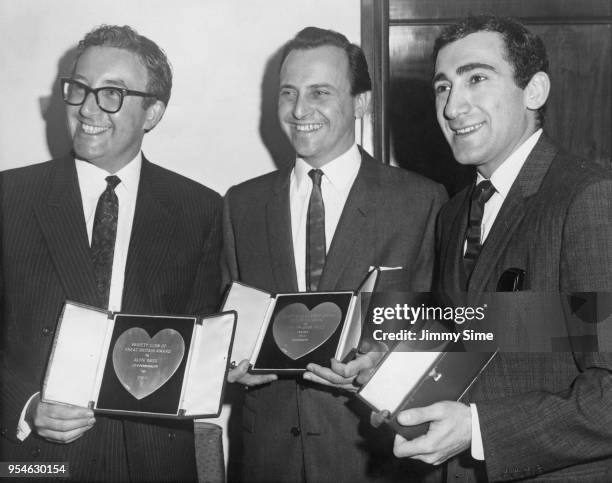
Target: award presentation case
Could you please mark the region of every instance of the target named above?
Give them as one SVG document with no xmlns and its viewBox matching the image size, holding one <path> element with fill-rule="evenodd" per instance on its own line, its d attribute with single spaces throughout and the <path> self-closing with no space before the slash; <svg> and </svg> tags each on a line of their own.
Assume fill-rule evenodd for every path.
<svg viewBox="0 0 612 483">
<path fill-rule="evenodd" d="M 216 417 L 220 412 L 230 353 L 236 326 L 236 312 L 227 312 L 206 316 L 142 315 L 111 312 L 73 302 L 67 300 L 60 316 L 42 390 L 42 401 L 89 407 L 97 412 L 175 418 L 195 418 Z"/>
<path fill-rule="evenodd" d="M 358 290 L 341 292 L 307 292 L 283 294 L 273 294 L 234 281 L 229 288 L 223 304 L 223 310 L 235 310 L 238 314 L 236 334 L 230 361 L 237 363 L 245 359 L 249 360 L 252 373 L 298 374 L 305 371 L 306 365 L 311 362 L 327 367 L 332 357 L 342 361 L 350 358 L 358 346 L 369 297 L 375 288 L 380 269 L 373 269 L 368 274 Z"/>
<path fill-rule="evenodd" d="M 461 344 L 445 341 L 433 345 L 429 343 L 420 348 L 418 343 L 402 342 L 386 353 L 370 379 L 358 391 L 357 396 L 375 411 L 387 410 L 391 413 L 388 422 L 395 432 L 408 439 L 413 439 L 426 433 L 429 425 L 403 426 L 398 423 L 397 416 L 402 410 L 427 406 L 444 400 L 457 401 L 461 398 L 497 353 L 496 348 L 489 346 L 488 350 L 466 351 Z M 432 332 L 444 332 L 448 330 L 438 322 L 434 321 L 424 326 Z"/>
</svg>

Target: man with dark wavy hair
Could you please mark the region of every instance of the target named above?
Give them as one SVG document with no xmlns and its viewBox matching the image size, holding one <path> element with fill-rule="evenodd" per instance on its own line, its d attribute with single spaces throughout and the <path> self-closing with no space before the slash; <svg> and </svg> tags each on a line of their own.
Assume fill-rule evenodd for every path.
<svg viewBox="0 0 612 483">
<path fill-rule="evenodd" d="M 88 408 L 43 402 L 39 394 L 57 323 L 65 299 L 114 311 L 160 314 L 203 314 L 213 312 L 218 304 L 221 203 L 219 195 L 201 185 L 149 162 L 141 152 L 142 138 L 160 122 L 170 97 L 173 76 L 165 54 L 155 43 L 126 26 L 102 26 L 87 34 L 78 47 L 78 54 L 71 75 L 60 80 L 73 151 L 62 158 L 0 173 L 1 229 L 2 402 L 0 415 L 2 460 L 44 463 L 67 462 L 74 481 L 196 481 L 193 423 L 155 419 L 96 415 Z"/>
<path fill-rule="evenodd" d="M 224 237 L 228 279 L 240 281 L 273 292 L 356 290 L 372 265 L 393 268 L 380 274 L 379 289 L 429 291 L 433 269 L 433 229 L 438 208 L 447 196 L 442 187 L 416 174 L 379 163 L 355 143 L 355 120 L 363 117 L 368 108 L 371 84 L 364 52 L 340 33 L 309 26 L 285 45 L 280 70 L 278 114 L 281 125 L 297 154 L 291 166 L 232 187 L 226 195 Z M 375 431 L 360 423 L 360 415 L 370 412 L 345 390 L 356 391 L 352 376 L 343 378 L 326 367 L 310 364 L 304 377 L 276 380 L 276 376 L 247 374 L 248 361 L 243 361 L 229 378 L 250 387 L 245 396 L 242 418 L 244 453 L 241 478 L 245 481 L 331 482 L 390 481 L 397 467 L 391 453 L 392 436 L 384 430 Z M 332 368 L 339 369 L 342 365 L 332 359 Z"/>
<path fill-rule="evenodd" d="M 542 130 L 544 108 L 549 92 L 548 62 L 543 42 L 516 20 L 489 16 L 470 17 L 445 29 L 434 44 L 435 71 L 433 81 L 438 121 L 458 163 L 476 167 L 475 182 L 452 198 L 441 210 L 438 225 L 438 290 L 458 296 L 457 304 L 476 306 L 483 292 L 522 290 L 537 292 L 612 292 L 612 175 L 596 163 L 582 160 L 562 150 Z M 446 481 L 501 481 L 535 479 L 545 481 L 611 481 L 612 464 L 612 360 L 609 352 L 584 352 L 570 339 L 573 351 L 554 352 L 500 352 L 484 370 L 461 403 L 448 401 L 402 412 L 397 418 L 404 426 L 430 423 L 427 435 L 410 441 L 396 437 L 395 454 L 438 465 L 446 461 Z M 527 322 L 519 310 L 498 326 L 510 329 Z M 548 321 L 566 327 L 561 315 Z"/>
</svg>

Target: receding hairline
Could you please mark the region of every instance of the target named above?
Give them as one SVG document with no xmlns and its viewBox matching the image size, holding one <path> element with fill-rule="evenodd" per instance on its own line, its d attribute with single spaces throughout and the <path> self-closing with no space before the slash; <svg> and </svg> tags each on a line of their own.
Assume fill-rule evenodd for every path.
<svg viewBox="0 0 612 483">
<path fill-rule="evenodd" d="M 352 90 L 352 78 L 350 60 L 347 52 L 342 48 L 332 44 L 326 44 L 324 45 L 320 45 L 315 47 L 297 48 L 292 49 L 288 52 L 280 66 L 279 73 L 282 73 L 283 69 L 289 58 L 294 52 L 305 52 L 314 51 L 318 49 L 325 48 L 331 48 L 336 50 L 342 53 L 342 57 L 346 63 L 345 74 L 350 87 Z M 281 84 L 282 79 L 279 79 L 279 84 L 281 89 L 285 84 Z"/>
<path fill-rule="evenodd" d="M 315 51 L 321 49 L 332 49 L 341 52 L 343 55 L 343 57 L 346 61 L 348 69 L 350 70 L 350 61 L 349 56 L 345 49 L 341 47 L 331 44 L 325 44 L 309 47 L 295 47 L 290 49 L 286 54 L 280 65 L 281 70 L 286 62 L 290 55 L 291 55 L 295 52 L 308 52 Z"/>
</svg>

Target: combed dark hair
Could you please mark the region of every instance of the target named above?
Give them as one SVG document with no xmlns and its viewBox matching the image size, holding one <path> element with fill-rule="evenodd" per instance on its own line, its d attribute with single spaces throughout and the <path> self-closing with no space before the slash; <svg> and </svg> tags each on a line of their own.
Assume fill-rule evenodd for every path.
<svg viewBox="0 0 612 483">
<path fill-rule="evenodd" d="M 148 74 L 147 91 L 152 94 L 167 106 L 171 95 L 172 81 L 172 70 L 166 55 L 158 45 L 146 37 L 138 34 L 135 30 L 128 26 L 102 25 L 89 32 L 79 43 L 77 50 L 78 54 L 75 64 L 87 47 L 99 46 L 119 48 L 136 54 L 147 70 Z M 143 104 L 145 108 L 152 104 L 154 100 L 150 98 L 143 98 Z"/>
<path fill-rule="evenodd" d="M 526 87 L 533 75 L 540 71 L 547 73 L 549 68 L 549 63 L 545 47 L 540 37 L 530 31 L 516 19 L 491 15 L 480 15 L 467 17 L 452 25 L 446 27 L 436 39 L 434 44 L 433 55 L 434 63 L 440 50 L 447 45 L 465 37 L 470 34 L 484 31 L 501 33 L 505 48 L 505 58 L 513 66 L 515 83 L 522 89 Z M 545 105 L 538 110 L 538 121 L 542 125 Z"/>
<path fill-rule="evenodd" d="M 281 58 L 281 66 L 291 51 L 296 50 L 301 50 L 312 49 L 323 46 L 335 46 L 345 51 L 347 55 L 349 64 L 349 74 L 351 85 L 351 95 L 354 96 L 371 90 L 371 79 L 369 74 L 367 62 L 363 50 L 357 45 L 352 43 L 342 34 L 332 30 L 323 29 L 311 26 L 305 28 L 297 33 L 295 37 L 286 43 L 282 51 Z"/>
</svg>

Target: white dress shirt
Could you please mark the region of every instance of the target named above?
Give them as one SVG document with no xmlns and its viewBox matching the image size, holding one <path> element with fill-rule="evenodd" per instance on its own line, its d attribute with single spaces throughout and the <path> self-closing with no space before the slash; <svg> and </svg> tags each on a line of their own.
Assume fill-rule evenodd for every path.
<svg viewBox="0 0 612 483">
<path fill-rule="evenodd" d="M 326 164 L 321 168 L 323 172 L 321 187 L 325 213 L 326 254 L 328 252 L 335 232 L 351 188 L 356 178 L 361 162 L 361 155 L 355 143 L 351 148 L 340 156 Z M 308 174 L 312 167 L 302 159 L 298 158 L 290 177 L 290 207 L 295 266 L 299 291 L 306 291 L 306 231 L 308 207 L 313 185 L 312 180 Z"/>
<path fill-rule="evenodd" d="M 528 156 L 535 146 L 542 133 L 542 129 L 539 129 L 533 134 L 498 167 L 491 176 L 490 180 L 496 191 L 485 204 L 481 229 L 481 245 L 485 241 L 504 202 L 511 188 L 526 160 Z M 472 420 L 472 429 L 471 452 L 473 458 L 479 460 L 484 460 L 484 451 L 476 404 L 470 404 Z M 479 172 L 477 175 L 477 184 L 485 179 Z M 464 252 L 465 254 L 466 244 L 464 244 Z"/>
<path fill-rule="evenodd" d="M 122 181 L 114 188 L 118 199 L 118 220 L 110 288 L 108 309 L 112 311 L 119 311 L 121 307 L 125 270 L 134 214 L 142 161 L 140 152 L 132 161 L 115 173 Z M 90 246 L 92 236 L 95 213 L 99 197 L 105 191 L 107 184 L 105 178 L 110 175 L 108 172 L 88 162 L 80 160 L 75 160 L 76 168 L 88 238 Z M 35 394 L 28 401 L 22 411 L 16 434 L 18 439 L 23 441 L 30 435 L 31 429 L 25 418 L 26 410 Z"/>
<path fill-rule="evenodd" d="M 114 174 L 122 181 L 114 188 L 118 199 L 118 220 L 110 288 L 108 309 L 112 311 L 120 311 L 121 307 L 125 270 L 134 214 L 142 161 L 140 153 L 137 157 Z M 105 190 L 107 185 L 106 178 L 110 173 L 86 161 L 77 160 L 76 165 L 89 243 L 91 243 L 96 208 L 100 196 Z"/>
</svg>

